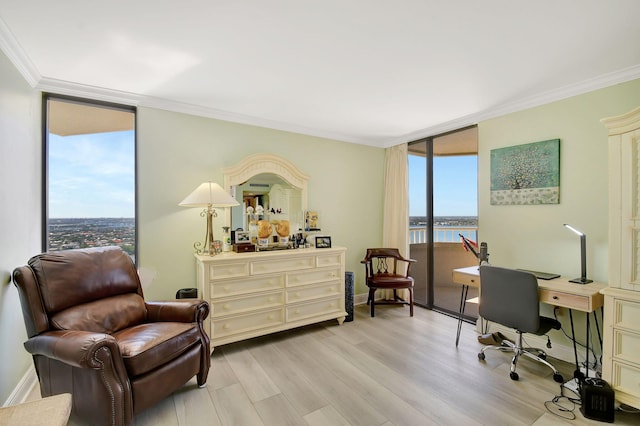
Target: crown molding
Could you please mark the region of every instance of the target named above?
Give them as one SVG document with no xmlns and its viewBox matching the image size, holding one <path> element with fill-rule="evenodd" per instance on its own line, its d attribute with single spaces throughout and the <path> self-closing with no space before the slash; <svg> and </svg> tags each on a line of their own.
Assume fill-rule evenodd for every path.
<svg viewBox="0 0 640 426">
<path fill-rule="evenodd" d="M 345 134 L 325 131 L 298 125 L 220 110 L 212 108 L 127 92 L 108 89 L 49 78 L 42 78 L 33 87 L 44 92 L 90 99 L 126 105 L 159 109 L 174 112 L 231 122 L 284 131 L 352 143 L 372 145 L 372 141 L 364 138 L 358 138 Z"/>
<path fill-rule="evenodd" d="M 640 78 L 640 64 L 556 89 L 544 92 L 491 108 L 398 137 L 385 139 L 375 138 L 360 138 L 340 133 L 325 131 L 289 123 L 282 122 L 195 105 L 146 96 L 46 78 L 42 78 L 34 87 L 40 90 L 55 93 L 135 106 L 147 107 L 266 128 L 352 143 L 384 148 L 433 136 L 476 124 L 479 122 L 546 104 Z"/>
<path fill-rule="evenodd" d="M 41 77 L 40 73 L 15 38 L 6 23 L 0 17 L 0 48 L 18 70 L 23 77 L 31 87 L 35 87 Z"/>
<path fill-rule="evenodd" d="M 640 65 L 636 65 L 579 82 L 503 104 L 472 114 L 401 136 L 387 141 L 386 148 L 402 143 L 411 142 L 424 138 L 434 136 L 465 127 L 487 120 L 565 99 L 640 78 Z"/>
</svg>

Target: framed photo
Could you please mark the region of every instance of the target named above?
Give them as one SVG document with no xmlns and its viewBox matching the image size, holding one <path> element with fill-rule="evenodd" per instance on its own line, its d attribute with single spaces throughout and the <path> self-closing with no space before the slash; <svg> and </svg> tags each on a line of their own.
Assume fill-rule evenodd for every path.
<svg viewBox="0 0 640 426">
<path fill-rule="evenodd" d="M 250 235 L 249 231 L 235 231 L 235 244 L 247 244 L 251 242 Z"/>
<path fill-rule="evenodd" d="M 318 248 L 331 248 L 331 237 L 329 236 L 316 236 L 315 239 L 315 247 Z"/>
</svg>

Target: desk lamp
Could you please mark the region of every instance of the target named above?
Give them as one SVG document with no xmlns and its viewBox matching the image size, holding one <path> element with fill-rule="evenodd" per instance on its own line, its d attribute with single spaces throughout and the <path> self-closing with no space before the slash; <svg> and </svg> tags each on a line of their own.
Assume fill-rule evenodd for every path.
<svg viewBox="0 0 640 426">
<path fill-rule="evenodd" d="M 564 224 L 565 227 L 580 236 L 581 246 L 581 277 L 574 279 L 568 281 L 571 282 L 581 284 L 586 284 L 594 281 L 587 279 L 586 266 L 586 235 L 580 231 L 568 224 Z"/>
<path fill-rule="evenodd" d="M 218 217 L 214 207 L 230 207 L 239 205 L 238 201 L 225 191 L 216 183 L 208 181 L 201 184 L 179 204 L 179 206 L 188 207 L 205 207 L 200 214 L 202 217 L 206 217 L 207 223 L 206 236 L 203 244 L 199 242 L 194 243 L 194 248 L 197 254 L 202 254 L 206 251 L 211 256 L 215 255 L 212 222 L 214 217 Z"/>
</svg>

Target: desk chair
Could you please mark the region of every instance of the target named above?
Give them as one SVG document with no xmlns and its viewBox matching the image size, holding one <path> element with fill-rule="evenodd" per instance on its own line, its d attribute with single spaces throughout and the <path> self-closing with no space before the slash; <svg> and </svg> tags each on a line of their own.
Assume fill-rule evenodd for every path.
<svg viewBox="0 0 640 426">
<path fill-rule="evenodd" d="M 368 248 L 365 257 L 361 262 L 365 265 L 366 271 L 366 284 L 369 288 L 367 303 L 370 307 L 371 318 L 375 316 L 375 304 L 398 304 L 409 305 L 410 309 L 410 316 L 413 317 L 413 297 L 414 279 L 409 276 L 410 265 L 416 260 L 404 258 L 399 252 L 398 248 Z M 394 297 L 393 301 L 383 301 L 375 302 L 375 293 L 377 289 L 392 289 Z M 405 301 L 397 295 L 397 289 L 408 289 L 409 293 L 409 302 Z"/>
<path fill-rule="evenodd" d="M 511 380 L 519 380 L 516 365 L 520 356 L 524 355 L 547 366 L 553 370 L 553 377 L 556 382 L 563 383 L 563 378 L 554 366 L 546 361 L 546 354 L 542 349 L 523 347 L 523 333 L 533 333 L 537 335 L 544 335 L 552 329 L 560 329 L 561 325 L 557 320 L 540 316 L 539 307 L 538 285 L 536 277 L 532 273 L 486 265 L 482 265 L 480 269 L 481 292 L 480 296 L 479 313 L 482 318 L 515 329 L 517 334 L 515 344 L 505 339 L 501 345 L 485 346 L 478 355 L 479 360 L 484 360 L 486 350 L 514 351 L 514 356 L 511 363 L 510 376 Z"/>
</svg>

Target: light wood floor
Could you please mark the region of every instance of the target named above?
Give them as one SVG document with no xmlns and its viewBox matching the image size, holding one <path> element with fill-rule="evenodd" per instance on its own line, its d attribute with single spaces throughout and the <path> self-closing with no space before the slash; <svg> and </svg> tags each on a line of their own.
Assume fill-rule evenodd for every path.
<svg viewBox="0 0 640 426">
<path fill-rule="evenodd" d="M 471 324 L 464 324 L 459 347 L 454 347 L 457 320 L 416 306 L 414 318 L 410 318 L 406 307 L 382 306 L 376 309 L 376 318 L 369 318 L 367 306 L 356 306 L 355 321 L 339 325 L 334 321 L 215 348 L 207 388 L 198 388 L 193 380 L 158 405 L 138 415 L 134 420 L 134 425 L 362 425 L 366 426 L 379 425 L 595 425 L 603 423 L 584 419 L 577 406 L 572 412 L 563 412 L 565 416 L 575 415 L 576 420 L 564 420 L 548 411 L 544 404 L 560 393 L 560 385 L 554 382 L 549 368 L 525 359 L 518 364 L 520 380 L 516 382 L 508 378 L 510 355 L 491 351 L 484 362 L 478 361 L 477 354 L 481 347 Z M 640 414 L 617 412 L 615 424 L 640 425 Z M 567 363 L 550 359 L 568 380 L 572 375 L 573 367 Z M 79 424 L 72 418 L 70 424 Z"/>
</svg>

